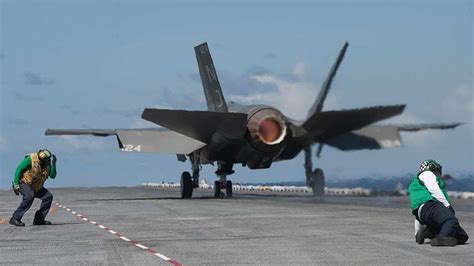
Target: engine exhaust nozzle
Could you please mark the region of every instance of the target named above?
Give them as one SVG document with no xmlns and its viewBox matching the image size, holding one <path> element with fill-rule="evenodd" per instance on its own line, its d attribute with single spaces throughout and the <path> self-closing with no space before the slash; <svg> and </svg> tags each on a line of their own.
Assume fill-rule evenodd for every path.
<svg viewBox="0 0 474 266">
<path fill-rule="evenodd" d="M 257 134 L 260 140 L 264 143 L 268 145 L 273 145 L 278 144 L 283 141 L 286 135 L 286 126 L 283 121 L 279 118 L 275 116 L 268 116 L 263 118 L 259 121 L 258 126 Z"/>
</svg>

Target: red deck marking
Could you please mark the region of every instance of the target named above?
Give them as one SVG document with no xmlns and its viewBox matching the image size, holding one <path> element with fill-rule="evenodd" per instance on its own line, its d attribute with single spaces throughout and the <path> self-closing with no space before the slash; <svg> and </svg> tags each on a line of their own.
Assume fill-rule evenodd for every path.
<svg viewBox="0 0 474 266">
<path fill-rule="evenodd" d="M 130 239 L 126 237 L 122 234 L 115 231 L 107 227 L 89 219 L 67 207 L 56 202 L 54 202 L 56 206 L 62 208 L 81 219 L 82 220 L 90 223 L 91 224 L 95 225 L 100 228 L 105 230 L 109 233 L 118 237 L 122 240 L 131 244 L 141 249 L 142 250 L 147 251 L 151 253 L 157 257 L 168 262 L 173 265 L 177 266 L 181 266 L 182 264 L 177 261 L 157 252 L 154 250 L 136 241 Z"/>
</svg>

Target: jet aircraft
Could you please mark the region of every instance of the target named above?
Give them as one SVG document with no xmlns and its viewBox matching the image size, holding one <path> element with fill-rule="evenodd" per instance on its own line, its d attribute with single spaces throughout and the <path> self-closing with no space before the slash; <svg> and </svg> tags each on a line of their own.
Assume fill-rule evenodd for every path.
<svg viewBox="0 0 474 266">
<path fill-rule="evenodd" d="M 314 103 L 310 108 L 304 121 L 297 121 L 286 116 L 275 107 L 264 105 L 243 105 L 225 100 L 207 43 L 202 43 L 194 48 L 208 109 L 207 111 L 195 111 L 145 108 L 141 118 L 161 126 L 156 128 L 126 129 L 47 129 L 45 135 L 75 135 L 116 136 L 120 149 L 125 152 L 150 152 L 176 154 L 178 160 L 184 162 L 189 158 L 191 165 L 191 173 L 185 170 L 181 175 L 181 198 L 192 198 L 193 188 L 199 187 L 199 174 L 202 164 L 217 164 L 216 174 L 218 179 L 214 184 L 214 197 L 232 197 L 232 182 L 226 177 L 234 173 L 233 166 L 237 164 L 253 169 L 269 168 L 274 162 L 293 159 L 302 151 L 305 155 L 304 165 L 307 185 L 313 188 L 314 195 L 320 196 L 324 194 L 324 172 L 319 168 L 313 169 L 312 156 L 312 145 L 319 144 L 315 155 L 320 156 L 323 146 L 327 145 L 343 151 L 369 149 L 378 149 L 401 146 L 400 132 L 410 132 L 428 129 L 453 129 L 462 123 L 395 125 L 378 125 L 374 123 L 399 115 L 404 111 L 405 105 L 374 106 L 355 109 L 323 111 L 323 106 L 335 76 L 343 59 L 349 44 L 346 42 L 339 53 Z"/>
</svg>

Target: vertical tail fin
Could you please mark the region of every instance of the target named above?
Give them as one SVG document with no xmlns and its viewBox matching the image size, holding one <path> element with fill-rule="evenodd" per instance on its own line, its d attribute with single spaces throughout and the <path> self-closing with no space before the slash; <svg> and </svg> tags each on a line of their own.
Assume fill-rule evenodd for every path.
<svg viewBox="0 0 474 266">
<path fill-rule="evenodd" d="M 228 112 L 228 108 L 224 98 L 213 62 L 206 42 L 194 47 L 199 69 L 208 108 L 209 111 L 222 112 Z"/>
<path fill-rule="evenodd" d="M 326 79 L 316 100 L 308 112 L 307 117 L 308 118 L 312 117 L 315 114 L 321 112 L 325 100 L 327 96 L 331 86 L 333 80 L 335 76 L 340 64 L 342 61 L 346 51 L 349 45 L 348 42 L 346 42 L 340 52 Z"/>
</svg>

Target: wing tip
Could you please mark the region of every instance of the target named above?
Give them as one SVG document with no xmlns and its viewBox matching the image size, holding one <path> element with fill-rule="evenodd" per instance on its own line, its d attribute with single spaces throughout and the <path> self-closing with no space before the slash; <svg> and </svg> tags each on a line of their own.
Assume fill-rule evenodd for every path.
<svg viewBox="0 0 474 266">
<path fill-rule="evenodd" d="M 457 122 L 453 123 L 447 124 L 445 125 L 446 127 L 446 129 L 454 129 L 460 126 L 467 124 L 468 123 L 462 122 Z"/>
<path fill-rule="evenodd" d="M 434 130 L 438 129 L 439 130 L 454 129 L 462 125 L 466 124 L 468 123 L 462 122 L 456 122 L 452 123 L 445 123 L 425 124 L 416 124 L 410 125 L 412 124 L 407 124 L 397 125 L 398 130 L 401 131 L 410 132 L 424 130 Z"/>
<path fill-rule="evenodd" d="M 198 49 L 198 47 L 205 45 L 207 46 L 207 42 L 203 42 L 199 44 L 194 47 L 196 49 Z"/>
</svg>

